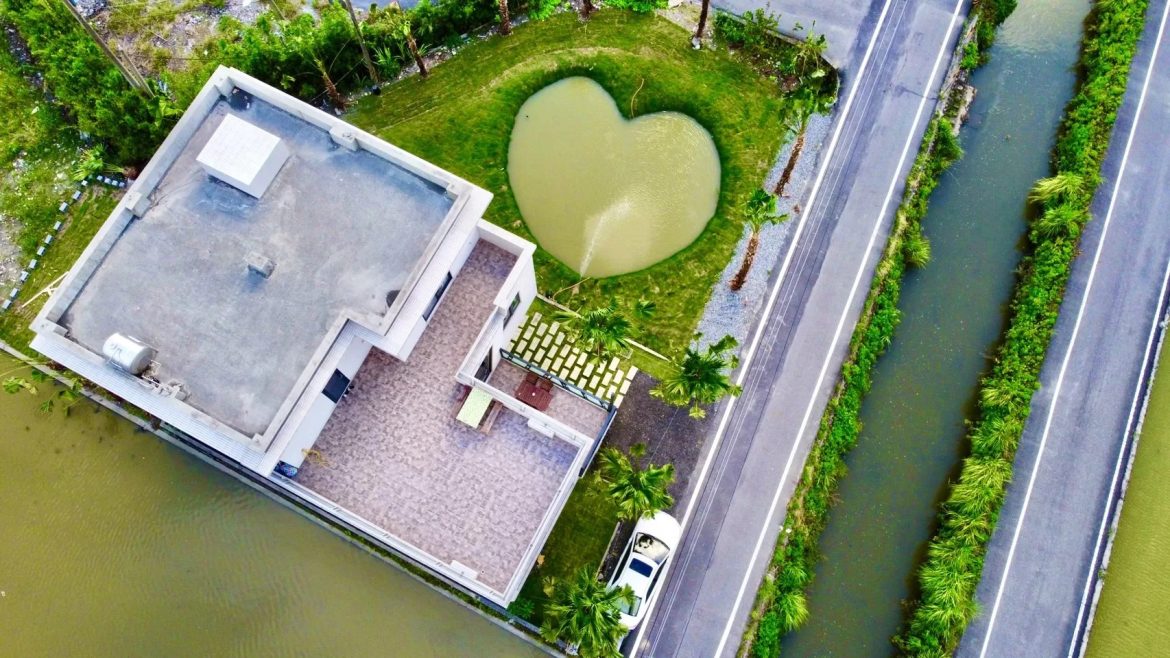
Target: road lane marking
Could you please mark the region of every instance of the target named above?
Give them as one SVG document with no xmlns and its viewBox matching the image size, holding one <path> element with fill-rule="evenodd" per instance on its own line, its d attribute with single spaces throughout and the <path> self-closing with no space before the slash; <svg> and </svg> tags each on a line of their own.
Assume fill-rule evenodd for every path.
<svg viewBox="0 0 1170 658">
<path fill-rule="evenodd" d="M 1098 532 L 1098 536 L 1090 565 L 1095 564 L 1100 554 L 1111 517 L 1119 522 L 1125 496 L 1120 497 L 1114 509 L 1111 493 L 1116 489 L 1123 467 L 1123 460 L 1127 443 L 1126 438 L 1136 431 L 1134 425 L 1144 415 L 1149 393 L 1145 396 L 1140 395 L 1145 377 L 1139 377 L 1114 471 L 1109 490 L 1110 494 Z M 1080 603 L 1067 658 L 1072 658 L 1075 654 L 1083 657 L 1087 649 L 1096 605 L 1096 595 L 1090 607 L 1090 593 L 1097 588 L 1094 570 L 1090 569 Z M 1164 273 L 1163 282 L 1157 301 L 1159 306 L 1154 315 L 1143 360 L 1143 368 L 1150 360 L 1158 327 L 1164 318 L 1160 307 L 1170 285 L 1170 261 Z M 1147 73 L 1147 84 L 1156 65 L 1158 52 L 1170 10 L 1170 2 L 1166 2 Z M 1079 653 L 1076 651 L 1078 630 L 1087 611 L 1089 616 L 1085 621 L 1085 630 Z M 1134 117 L 1131 134 L 1136 133 L 1141 119 L 1141 99 L 1139 99 L 1139 107 Z M 1135 437 L 1130 458 L 1124 461 L 1131 465 L 1136 455 L 1138 441 Z M 1116 199 L 1124 171 L 1120 171 L 1111 200 Z M 1100 568 L 1106 569 L 1110 557 L 1106 554 Z M 1149 382 L 1151 387 L 1156 366 L 1150 372 Z M 1143 408 L 1139 416 L 1139 405 Z"/>
<path fill-rule="evenodd" d="M 741 366 L 735 383 L 741 386 L 749 372 L 751 364 L 767 326 L 770 315 L 789 269 L 790 264 L 806 225 L 805 218 L 811 215 L 825 176 L 830 167 L 840 135 L 848 124 L 847 120 L 858 90 L 863 86 L 864 76 L 893 0 L 885 0 L 872 36 L 868 44 L 857 74 L 857 83 L 851 88 L 825 153 L 823 164 L 814 180 L 804 212 L 800 214 L 792 240 L 757 326 L 755 334 L 747 352 L 741 361 Z M 714 439 L 702 466 L 694 488 L 695 493 L 687 505 L 680 523 L 685 534 L 696 503 L 701 497 L 706 478 L 725 433 L 730 416 L 738 398 L 733 396 L 724 407 Z M 643 623 L 637 633 L 628 658 L 636 658 L 649 623 Z M 649 622 L 657 601 L 657 597 L 650 603 L 644 618 Z M 670 561 L 662 573 L 664 587 L 674 562 Z"/>
<path fill-rule="evenodd" d="M 1124 459 L 1127 443 L 1123 438 L 1118 453 L 1111 485 L 1108 490 L 1110 494 L 1098 533 L 1098 537 L 1090 565 L 1095 564 L 1101 551 L 1110 518 L 1119 519 L 1124 499 L 1120 497 L 1115 508 L 1112 503 L 1112 493 L 1115 489 L 1123 468 L 1133 462 L 1139 441 L 1135 438 L 1129 459 Z M 1078 629 L 1085 614 L 1089 596 L 1094 589 L 1096 569 L 1089 569 L 1067 657 L 1071 658 L 1075 655 L 1083 657 L 1087 649 L 1096 602 L 1096 597 L 1094 599 L 1079 652 L 1077 652 Z M 1141 406 L 1141 415 L 1144 415 L 1150 389 L 1146 388 L 1147 394 L 1142 396 L 1143 382 L 1153 381 L 1153 370 L 1150 377 L 1141 376 L 1134 392 L 1134 398 L 1123 437 L 1128 437 L 1134 431 L 1134 425 L 1140 418 L 1138 410 Z M 1163 313 L 1155 312 L 1148 337 L 1146 349 L 1143 358 L 1143 368 L 1160 354 L 1161 348 L 1156 346 L 1157 330 L 1163 319 Z M 1164 273 L 1162 286 L 1158 297 L 1159 309 L 1170 284 L 1170 260 L 1168 260 Z M 1109 558 L 1107 554 L 1099 569 L 1106 570 Z M 1111 514 L 1110 509 L 1116 510 Z"/>
<path fill-rule="evenodd" d="M 847 302 L 839 319 L 829 351 L 824 361 L 790 453 L 760 534 L 757 540 L 715 655 L 721 656 L 729 638 L 745 593 L 765 540 L 776 531 L 771 530 L 774 517 L 803 435 L 807 429 L 821 389 L 825 381 L 851 308 L 858 292 L 885 216 L 888 211 L 912 145 L 932 88 L 940 67 L 948 52 L 952 34 L 966 0 L 957 0 L 946 31 L 920 99 L 908 137 L 905 142 L 896 168 L 870 236 L 868 245 L 860 267 L 855 277 Z"/>
<path fill-rule="evenodd" d="M 1059 401 L 1065 375 L 1076 343 L 1103 249 L 1116 205 L 1119 190 L 1124 178 L 1137 126 L 1143 110 L 1148 89 L 1156 63 L 1170 6 L 1169 2 L 1163 12 L 1154 49 L 1139 98 L 1133 126 L 1127 138 L 1118 175 L 1104 221 L 1102 232 L 1095 251 L 1086 287 L 1081 298 L 1070 341 L 1066 349 L 1054 388 L 1037 453 L 1026 490 L 1023 505 L 1015 528 L 1002 575 L 999 583 L 980 652 L 980 658 L 986 658 L 989 645 L 1014 557 L 1050 432 L 1056 406 Z M 1081 610 L 1078 614 L 1078 621 L 1083 613 L 1084 603 L 1082 599 Z"/>
</svg>

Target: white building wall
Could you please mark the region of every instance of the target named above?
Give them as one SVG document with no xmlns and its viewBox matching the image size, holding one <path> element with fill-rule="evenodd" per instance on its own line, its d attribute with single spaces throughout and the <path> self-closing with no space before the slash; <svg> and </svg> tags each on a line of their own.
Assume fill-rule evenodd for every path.
<svg viewBox="0 0 1170 658">
<path fill-rule="evenodd" d="M 307 388 L 309 398 L 302 401 L 293 411 L 262 463 L 261 473 L 267 476 L 280 460 L 299 468 L 332 415 L 336 404 L 323 394 L 323 389 L 336 370 L 353 380 L 372 348 L 371 343 L 363 339 L 353 325 L 346 325 L 332 351 L 332 357 L 324 361 Z"/>
<path fill-rule="evenodd" d="M 379 347 L 393 356 L 405 361 L 425 329 L 426 321 L 423 314 L 448 274 L 457 275 L 471 251 L 477 238 L 475 221 L 467 221 L 455 226 L 438 248 L 419 277 L 413 288 L 403 292 L 407 297 Z"/>
</svg>

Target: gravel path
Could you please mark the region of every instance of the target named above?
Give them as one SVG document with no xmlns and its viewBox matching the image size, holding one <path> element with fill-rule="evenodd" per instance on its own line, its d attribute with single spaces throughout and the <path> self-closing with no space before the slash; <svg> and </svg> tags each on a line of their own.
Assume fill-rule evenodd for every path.
<svg viewBox="0 0 1170 658">
<path fill-rule="evenodd" d="M 13 237 L 20 229 L 18 220 L 0 213 L 0 290 L 6 295 L 17 281 L 22 268 L 22 252 L 14 242 Z"/>
<path fill-rule="evenodd" d="M 697 328 L 702 335 L 700 344 L 705 345 L 729 334 L 744 344 L 760 310 L 765 303 L 773 270 L 779 267 L 790 242 L 798 213 L 795 207 L 807 198 L 815 173 L 824 141 L 828 134 L 831 122 L 828 116 L 818 115 L 811 119 L 807 130 L 804 148 L 791 176 L 787 190 L 788 195 L 778 201 L 778 213 L 789 213 L 791 219 L 780 224 L 767 226 L 761 232 L 759 247 L 753 267 L 744 286 L 737 292 L 730 290 L 729 283 L 740 267 L 749 237 L 746 229 L 733 257 L 724 270 L 719 283 L 714 289 Z M 765 181 L 766 189 L 772 189 L 788 159 L 794 142 L 790 141 L 783 146 L 773 167 Z"/>
</svg>

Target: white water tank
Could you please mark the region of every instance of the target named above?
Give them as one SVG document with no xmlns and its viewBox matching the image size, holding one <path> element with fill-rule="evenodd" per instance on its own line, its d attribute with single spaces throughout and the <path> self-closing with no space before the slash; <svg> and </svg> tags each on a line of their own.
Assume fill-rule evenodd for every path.
<svg viewBox="0 0 1170 658">
<path fill-rule="evenodd" d="M 147 369 L 156 354 L 156 350 L 138 339 L 119 333 L 114 333 L 108 337 L 103 346 L 102 353 L 110 364 L 130 374 L 139 375 Z"/>
</svg>

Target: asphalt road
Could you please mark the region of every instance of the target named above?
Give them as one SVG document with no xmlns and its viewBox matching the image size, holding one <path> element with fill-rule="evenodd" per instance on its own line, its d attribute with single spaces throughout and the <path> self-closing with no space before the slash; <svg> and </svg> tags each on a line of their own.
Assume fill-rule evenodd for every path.
<svg viewBox="0 0 1170 658">
<path fill-rule="evenodd" d="M 823 0 L 711 0 L 714 7 L 739 14 L 762 8 L 778 17 L 781 32 L 791 36 L 801 36 L 810 31 L 826 36 L 827 48 L 825 58 L 838 69 L 854 70 L 861 59 L 882 3 L 867 0 L 859 1 L 827 3 Z M 799 25 L 803 31 L 797 29 Z"/>
<path fill-rule="evenodd" d="M 1165 285 L 1170 259 L 1170 161 L 1164 134 L 1170 122 L 1170 44 L 1162 43 L 1146 86 L 1147 76 L 1167 7 L 1167 0 L 1152 0 L 1147 22 L 1103 170 L 1103 182 L 1093 203 L 1093 218 L 1084 234 L 1052 342 L 1015 463 L 1015 475 L 990 546 L 977 596 L 982 611 L 963 637 L 957 656 L 1063 656 L 1078 655 L 1115 496 L 1120 464 L 1126 456 L 1136 417 L 1135 406 L 1144 394 L 1152 352 L 1149 348 L 1164 308 Z"/>
<path fill-rule="evenodd" d="M 967 7 L 965 0 L 877 0 L 857 30 L 856 50 L 843 74 L 845 86 L 829 140 L 786 266 L 778 268 L 779 289 L 764 315 L 758 333 L 745 352 L 750 360 L 741 373 L 744 391 L 721 421 L 703 485 L 683 514 L 686 532 L 653 612 L 626 644 L 626 651 L 646 656 L 709 656 L 734 654 L 804 460 L 843 359 L 906 177 L 922 136 Z M 819 10 L 835 17 L 836 6 Z"/>
</svg>

